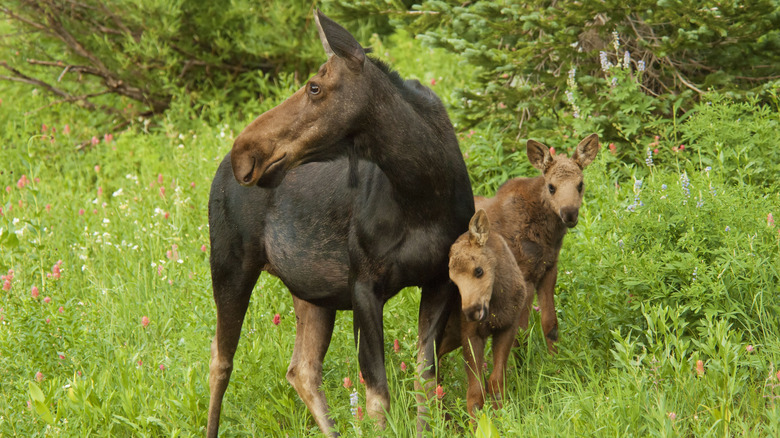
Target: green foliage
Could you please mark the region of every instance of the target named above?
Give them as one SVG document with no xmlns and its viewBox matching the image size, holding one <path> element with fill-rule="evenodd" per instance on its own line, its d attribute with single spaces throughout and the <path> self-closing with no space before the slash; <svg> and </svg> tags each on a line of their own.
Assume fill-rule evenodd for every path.
<svg viewBox="0 0 780 438">
<path fill-rule="evenodd" d="M 91 109 L 104 110 L 121 119 L 134 119 L 138 114 L 159 113 L 170 107 L 172 95 L 186 91 L 193 97 L 191 103 L 199 106 L 218 98 L 224 103 L 238 104 L 257 99 L 258 85 L 283 72 L 294 73 L 299 80 L 305 79 L 310 71 L 324 59 L 312 20 L 313 3 L 304 1 L 234 1 L 227 4 L 185 0 L 163 1 L 158 0 L 102 2 L 92 0 L 75 3 L 15 0 L 0 9 L 13 25 L 3 40 L 5 61 L 0 66 L 10 73 L 2 78 L 26 83 L 56 95 L 63 102 L 74 102 Z"/>
</svg>

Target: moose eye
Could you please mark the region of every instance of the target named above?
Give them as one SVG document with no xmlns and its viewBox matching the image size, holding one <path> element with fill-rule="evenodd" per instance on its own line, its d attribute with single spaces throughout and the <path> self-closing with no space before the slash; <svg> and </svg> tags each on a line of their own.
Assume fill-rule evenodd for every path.
<svg viewBox="0 0 780 438">
<path fill-rule="evenodd" d="M 310 83 L 309 86 L 309 91 L 312 95 L 316 95 L 320 93 L 321 90 L 319 85 L 315 83 Z"/>
<path fill-rule="evenodd" d="M 556 190 L 556 187 L 554 185 L 550 184 L 549 183 L 548 187 L 550 194 L 555 194 Z"/>
<path fill-rule="evenodd" d="M 580 192 L 581 193 L 583 189 L 583 183 L 582 181 L 578 184 L 577 188 L 578 192 Z"/>
<path fill-rule="evenodd" d="M 476 278 L 480 278 L 483 276 L 484 272 L 482 268 L 480 267 L 476 267 L 474 270 L 474 275 Z"/>
</svg>

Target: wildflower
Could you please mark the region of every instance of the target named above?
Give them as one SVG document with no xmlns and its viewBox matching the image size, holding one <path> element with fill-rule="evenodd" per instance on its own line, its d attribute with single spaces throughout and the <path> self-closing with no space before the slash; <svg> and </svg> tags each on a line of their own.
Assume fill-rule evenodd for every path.
<svg viewBox="0 0 780 438">
<path fill-rule="evenodd" d="M 393 345 L 393 349 L 395 353 L 398 353 L 400 350 L 400 344 L 398 339 L 395 339 Z"/>
<path fill-rule="evenodd" d="M 668 415 L 669 419 L 673 421 L 677 418 L 676 413 L 673 412 L 669 412 Z"/>
<path fill-rule="evenodd" d="M 37 286 L 33 286 L 31 290 L 31 295 L 33 299 L 37 299 L 39 296 L 39 290 Z"/>
<path fill-rule="evenodd" d="M 533 310 L 537 312 L 540 312 L 540 308 L 536 305 L 533 305 Z"/>
<path fill-rule="evenodd" d="M 141 323 L 143 327 L 147 327 L 149 325 L 150 321 L 150 320 L 147 316 L 143 316 L 141 319 Z"/>
<path fill-rule="evenodd" d="M 50 212 L 52 207 L 51 204 L 46 204 L 45 207 L 45 209 L 47 213 Z"/>
<path fill-rule="evenodd" d="M 59 313 L 62 314 L 64 313 L 64 307 L 60 306 L 58 310 Z"/>
<path fill-rule="evenodd" d="M 7 292 L 8 290 L 9 292 L 12 286 L 11 281 L 7 278 L 6 278 L 3 283 L 3 290 Z"/>
<path fill-rule="evenodd" d="M 662 190 L 666 190 L 667 189 L 667 185 L 666 184 L 662 184 Z"/>
<path fill-rule="evenodd" d="M 434 86 L 436 85 L 436 81 L 437 82 L 435 78 L 432 78 L 430 82 L 431 85 Z"/>
<path fill-rule="evenodd" d="M 352 382 L 350 378 L 349 377 L 345 377 L 343 381 L 343 385 L 345 388 L 349 388 L 352 387 Z"/>
<path fill-rule="evenodd" d="M 193 188 L 195 188 L 196 184 L 194 181 L 190 183 L 190 187 Z"/>
<path fill-rule="evenodd" d="M 629 50 L 624 53 L 623 65 L 623 69 L 628 69 L 630 65 L 631 59 Z"/>
<path fill-rule="evenodd" d="M 279 315 L 278 313 L 274 315 L 272 322 L 273 324 L 278 326 L 280 323 L 280 313 Z"/>
<path fill-rule="evenodd" d="M 750 345 L 750 344 L 745 347 L 747 352 L 750 353 L 751 353 L 755 350 L 754 349 L 753 345 Z"/>
<path fill-rule="evenodd" d="M 51 277 L 55 279 L 60 279 L 61 277 L 61 269 L 60 267 L 62 263 L 62 260 L 58 260 L 52 268 Z"/>
<path fill-rule="evenodd" d="M 692 281 L 696 281 L 697 279 L 697 273 L 698 267 L 695 267 L 692 274 Z"/>
<path fill-rule="evenodd" d="M 93 136 L 91 140 L 91 145 L 94 146 L 98 144 L 99 143 L 99 139 L 95 136 Z"/>
<path fill-rule="evenodd" d="M 70 128 L 68 124 L 66 124 L 63 129 L 63 133 L 67 135 L 70 133 Z"/>
<path fill-rule="evenodd" d="M 400 368 L 402 372 L 406 372 L 407 368 L 407 367 L 406 363 L 402 361 L 400 365 Z"/>
<path fill-rule="evenodd" d="M 612 33 L 613 39 L 613 46 L 616 52 L 619 50 L 620 44 L 619 35 L 617 31 L 613 31 Z"/>
<path fill-rule="evenodd" d="M 47 132 L 48 129 L 46 124 L 42 124 L 41 128 L 41 132 L 43 133 Z"/>
<path fill-rule="evenodd" d="M 46 318 L 45 323 L 48 324 L 51 322 L 50 318 Z"/>
<path fill-rule="evenodd" d="M 360 371 L 359 374 L 359 381 L 361 384 L 365 384 L 365 379 L 363 378 L 362 371 Z"/>
<path fill-rule="evenodd" d="M 109 143 L 113 141 L 113 135 L 109 133 L 108 134 L 104 134 L 104 141 L 105 143 Z"/>
<path fill-rule="evenodd" d="M 556 152 L 554 147 L 550 147 L 550 155 L 555 155 Z"/>
<path fill-rule="evenodd" d="M 201 251 L 204 252 L 208 251 L 207 250 L 207 247 L 204 243 L 201 247 Z"/>
<path fill-rule="evenodd" d="M 613 87 L 617 86 L 618 78 L 615 76 L 613 76 L 611 80 L 611 86 Z"/>
<path fill-rule="evenodd" d="M 62 360 L 66 359 L 65 358 L 65 355 L 61 354 L 58 354 L 58 358 Z"/>
<path fill-rule="evenodd" d="M 609 60 L 608 60 L 606 52 L 602 51 L 601 50 L 599 54 L 601 66 L 602 71 L 606 72 L 613 66 Z"/>
<path fill-rule="evenodd" d="M 38 371 L 35 375 L 35 379 L 39 382 L 41 382 L 44 378 L 42 372 Z"/>
<path fill-rule="evenodd" d="M 680 176 L 681 186 L 681 187 L 683 191 L 686 198 L 690 196 L 690 183 L 686 172 L 685 172 Z M 683 204 L 687 204 L 687 200 L 683 200 Z"/>
<path fill-rule="evenodd" d="M 728 226 L 726 226 L 725 229 L 726 232 L 729 232 L 730 231 L 730 227 Z"/>
<path fill-rule="evenodd" d="M 82 208 L 83 209 L 79 209 L 78 213 L 81 217 L 82 216 L 85 214 L 85 210 Z"/>
<path fill-rule="evenodd" d="M 165 187 L 163 186 L 162 185 L 159 189 L 159 193 L 160 197 L 165 198 Z"/>
<path fill-rule="evenodd" d="M 47 296 L 43 299 L 44 303 L 49 304 L 51 302 L 51 298 L 48 296 Z"/>
<path fill-rule="evenodd" d="M 639 60 L 637 63 L 637 70 L 640 72 L 644 72 L 646 68 L 645 62 L 643 60 Z"/>
<path fill-rule="evenodd" d="M 160 184 L 162 184 L 164 180 L 164 178 L 162 174 L 158 174 L 157 182 Z"/>
<path fill-rule="evenodd" d="M 608 146 L 609 151 L 613 154 L 617 153 L 616 152 L 616 147 L 614 143 L 610 143 Z"/>
<path fill-rule="evenodd" d="M 364 416 L 363 410 L 361 406 L 357 406 L 356 412 L 357 410 L 357 415 L 358 420 L 362 420 Z"/>
<path fill-rule="evenodd" d="M 772 212 L 767 215 L 767 224 L 769 227 L 773 227 L 775 224 Z"/>
<path fill-rule="evenodd" d="M 654 166 L 652 155 L 653 155 L 653 152 L 648 148 L 646 153 L 646 157 L 645 161 L 647 166 L 650 167 Z"/>
<path fill-rule="evenodd" d="M 437 398 L 437 399 L 441 400 L 444 396 L 446 394 L 441 385 L 438 385 L 435 390 L 435 394 Z"/>
<path fill-rule="evenodd" d="M 160 364 L 159 367 L 160 370 L 163 371 L 165 370 L 165 366 L 162 364 Z"/>
</svg>

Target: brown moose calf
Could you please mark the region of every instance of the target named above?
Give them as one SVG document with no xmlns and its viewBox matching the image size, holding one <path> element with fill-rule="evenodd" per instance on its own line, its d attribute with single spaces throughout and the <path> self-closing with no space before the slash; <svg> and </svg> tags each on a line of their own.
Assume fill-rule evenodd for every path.
<svg viewBox="0 0 780 438">
<path fill-rule="evenodd" d="M 599 149 L 598 134 L 591 134 L 579 143 L 571 158 L 561 154 L 551 155 L 548 146 L 533 140 L 527 141 L 527 155 L 532 165 L 542 171 L 543 175 L 533 178 L 517 178 L 509 180 L 500 187 L 493 198 L 475 197 L 475 207 L 486 211 L 491 223 L 492 231 L 503 236 L 512 252 L 528 286 L 527 300 L 519 325 L 527 330 L 530 310 L 535 289 L 538 296 L 538 303 L 541 313 L 541 323 L 550 353 L 557 352 L 554 344 L 558 339 L 558 324 L 554 302 L 554 291 L 557 278 L 559 253 L 567 230 L 576 226 L 584 192 L 583 171 L 595 158 Z"/>
<path fill-rule="evenodd" d="M 483 407 L 485 392 L 481 376 L 484 362 L 484 347 L 488 336 L 493 336 L 493 350 L 494 368 L 488 380 L 487 391 L 493 398 L 497 408 L 501 405 L 504 395 L 506 363 L 519 326 L 526 300 L 526 289 L 523 276 L 508 245 L 500 235 L 490 231 L 490 223 L 484 210 L 478 210 L 469 223 L 469 231 L 460 236 L 451 247 L 449 263 L 449 277 L 459 287 L 462 311 L 459 316 L 452 313 L 447 328 L 450 345 L 442 345 L 441 354 L 461 346 L 455 341 L 459 337 L 462 344 L 468 378 L 467 405 L 469 414 L 474 417 L 474 409 Z"/>
</svg>

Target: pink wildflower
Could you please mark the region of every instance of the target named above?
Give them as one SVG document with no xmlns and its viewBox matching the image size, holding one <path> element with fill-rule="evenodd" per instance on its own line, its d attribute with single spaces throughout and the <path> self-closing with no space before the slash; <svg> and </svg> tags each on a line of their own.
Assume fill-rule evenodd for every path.
<svg viewBox="0 0 780 438">
<path fill-rule="evenodd" d="M 190 185 L 191 188 L 195 188 L 196 184 L 195 182 L 191 182 Z"/>
<path fill-rule="evenodd" d="M 551 155 L 555 155 L 556 152 L 554 147 L 550 147 L 549 150 L 549 151 Z"/>
<path fill-rule="evenodd" d="M 3 283 L 3 290 L 7 292 L 8 290 L 9 292 L 12 286 L 12 285 L 10 280 L 6 278 Z"/>
<path fill-rule="evenodd" d="M 147 316 L 143 316 L 141 319 L 141 323 L 143 327 L 147 327 L 149 325 L 150 321 L 148 317 Z"/>
<path fill-rule="evenodd" d="M 775 224 L 775 223 L 772 212 L 767 215 L 767 223 L 769 227 L 773 227 Z"/>
<path fill-rule="evenodd" d="M 345 388 L 349 388 L 352 387 L 352 382 L 350 378 L 349 377 L 345 377 L 343 381 L 343 385 Z"/>
<path fill-rule="evenodd" d="M 357 406 L 357 410 L 356 411 L 358 420 L 362 420 L 364 416 L 363 410 L 361 406 Z"/>
<path fill-rule="evenodd" d="M 113 140 L 113 135 L 109 133 L 108 134 L 104 134 L 104 142 L 107 143 L 111 143 Z"/>
<path fill-rule="evenodd" d="M 608 146 L 609 151 L 613 154 L 617 153 L 616 152 L 616 147 L 614 143 L 610 143 Z"/>
<path fill-rule="evenodd" d="M 750 345 L 750 344 L 746 346 L 746 350 L 748 353 L 752 353 L 754 350 L 754 349 L 753 345 Z"/>
<path fill-rule="evenodd" d="M 48 296 L 47 296 L 43 299 L 44 303 L 49 304 L 51 302 L 51 298 Z"/>
<path fill-rule="evenodd" d="M 67 135 L 70 133 L 70 128 L 68 124 L 65 124 L 63 128 L 63 133 Z"/>
<path fill-rule="evenodd" d="M 160 364 L 159 367 L 160 370 L 163 371 L 165 370 L 165 366 L 162 364 Z"/>
<path fill-rule="evenodd" d="M 201 251 L 204 252 L 208 251 L 207 250 L 207 247 L 204 243 L 201 247 Z"/>
<path fill-rule="evenodd" d="M 31 294 L 32 298 L 37 299 L 39 296 L 39 290 L 37 286 L 33 286 L 31 290 Z"/>
<path fill-rule="evenodd" d="M 46 318 L 45 323 L 48 324 L 51 322 L 50 318 Z"/>
<path fill-rule="evenodd" d="M 437 398 L 437 399 L 441 400 L 444 396 L 446 394 L 441 385 L 438 385 L 435 390 L 435 394 Z"/>
<path fill-rule="evenodd" d="M 163 186 L 162 185 L 159 189 L 159 193 L 160 197 L 165 198 L 165 187 Z"/>
<path fill-rule="evenodd" d="M 164 219 L 166 219 L 166 220 L 170 218 L 170 214 L 169 212 L 165 212 L 164 215 Z"/>
<path fill-rule="evenodd" d="M 402 372 L 406 372 L 407 368 L 407 367 L 406 363 L 402 361 L 400 365 L 400 368 Z"/>
<path fill-rule="evenodd" d="M 97 195 L 98 197 L 102 196 L 103 192 L 103 188 L 102 187 L 98 187 L 97 191 Z"/>
<path fill-rule="evenodd" d="M 393 348 L 394 352 L 398 353 L 400 350 L 400 344 L 398 339 L 395 339 L 394 341 Z"/>
<path fill-rule="evenodd" d="M 672 412 L 669 412 L 668 415 L 669 419 L 673 421 L 675 420 L 677 416 L 676 413 Z"/>
<path fill-rule="evenodd" d="M 60 306 L 58 310 L 59 313 L 62 314 L 64 313 L 64 307 Z"/>
<path fill-rule="evenodd" d="M 273 318 L 272 323 L 277 326 L 280 324 L 280 314 L 276 313 Z"/>
<path fill-rule="evenodd" d="M 79 209 L 78 213 L 81 217 L 82 216 L 85 214 L 85 210 L 82 208 L 83 209 Z"/>
<path fill-rule="evenodd" d="M 432 78 L 430 82 L 431 85 L 434 86 L 435 86 L 437 82 L 435 78 Z"/>
<path fill-rule="evenodd" d="M 143 365 L 143 361 L 139 359 L 137 363 L 139 367 Z"/>
<path fill-rule="evenodd" d="M 42 372 L 38 371 L 35 375 L 35 379 L 39 382 L 41 382 L 44 378 Z"/>
<path fill-rule="evenodd" d="M 60 354 L 58 355 L 59 359 L 64 360 L 65 358 L 66 357 L 62 354 Z"/>
<path fill-rule="evenodd" d="M 45 209 L 47 213 L 50 212 L 52 207 L 51 204 L 46 204 L 45 207 Z"/>
<path fill-rule="evenodd" d="M 164 179 L 162 174 L 158 174 L 157 182 L 160 184 L 162 184 Z"/>
<path fill-rule="evenodd" d="M 47 132 L 48 128 L 46 124 L 42 124 L 41 129 L 41 131 L 42 133 Z"/>
<path fill-rule="evenodd" d="M 657 148 L 656 147 L 653 151 L 654 154 L 658 154 L 659 153 L 659 149 Z"/>
<path fill-rule="evenodd" d="M 93 136 L 91 140 L 91 145 L 93 145 L 94 146 L 98 144 L 100 140 L 95 136 Z"/>
<path fill-rule="evenodd" d="M 697 360 L 696 365 L 696 372 L 699 377 L 703 376 L 704 372 L 704 365 L 702 360 Z"/>
</svg>

